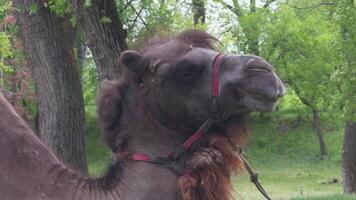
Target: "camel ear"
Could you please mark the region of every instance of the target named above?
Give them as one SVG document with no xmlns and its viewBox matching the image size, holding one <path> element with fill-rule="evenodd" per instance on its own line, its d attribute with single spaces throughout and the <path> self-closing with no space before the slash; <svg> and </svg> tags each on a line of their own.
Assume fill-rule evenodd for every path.
<svg viewBox="0 0 356 200">
<path fill-rule="evenodd" d="M 120 57 L 120 61 L 132 72 L 140 76 L 144 74 L 147 70 L 149 67 L 150 63 L 150 59 L 147 58 L 143 56 L 140 52 L 132 50 L 127 50 L 122 53 Z"/>
</svg>

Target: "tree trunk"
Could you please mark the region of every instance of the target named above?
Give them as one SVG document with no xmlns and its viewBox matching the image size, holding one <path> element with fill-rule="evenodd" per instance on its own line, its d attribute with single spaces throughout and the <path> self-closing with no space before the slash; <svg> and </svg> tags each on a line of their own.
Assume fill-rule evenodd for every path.
<svg viewBox="0 0 356 200">
<path fill-rule="evenodd" d="M 17 14 L 26 52 L 37 88 L 37 92 L 40 136 L 65 162 L 70 164 L 74 167 L 83 170 L 87 169 L 86 162 L 84 140 L 84 114 L 82 90 L 78 75 L 73 48 L 74 42 L 74 37 L 70 22 L 57 16 L 49 11 L 48 2 L 41 0 L 14 0 L 13 2 L 18 11 Z M 32 9 L 36 6 L 35 13 Z"/>
<path fill-rule="evenodd" d="M 205 0 L 192 0 L 192 7 L 194 15 L 194 25 L 203 24 L 205 24 Z"/>
<path fill-rule="evenodd" d="M 284 66 L 287 77 L 288 82 L 291 84 L 299 99 L 305 106 L 309 107 L 312 111 L 313 116 L 312 117 L 312 126 L 314 130 L 317 135 L 319 140 L 320 154 L 321 158 L 322 158 L 327 155 L 327 150 L 326 145 L 324 139 L 324 137 L 320 123 L 320 118 L 319 113 L 317 109 L 310 100 L 309 100 L 302 96 L 300 89 L 297 84 L 293 84 L 293 82 L 286 67 L 287 66 L 286 64 L 282 66 Z"/>
<path fill-rule="evenodd" d="M 342 164 L 343 170 L 343 184 L 344 192 L 347 193 L 356 193 L 356 122 L 347 121 L 345 124 L 345 132 L 343 150 L 343 160 Z"/>
<path fill-rule="evenodd" d="M 117 8 L 114 0 L 93 0 L 90 7 L 84 7 L 83 0 L 71 0 L 75 5 L 78 16 L 80 27 L 86 35 L 87 44 L 91 51 L 97 68 L 100 81 L 106 78 L 111 79 L 119 77 L 121 67 L 118 62 L 118 58 L 122 51 L 127 49 L 126 37 L 127 35 L 126 31 L 123 27 L 123 24 L 117 12 Z"/>
<path fill-rule="evenodd" d="M 320 148 L 320 152 L 321 158 L 322 158 L 327 155 L 327 150 L 326 145 L 324 139 L 324 135 L 321 128 L 320 122 L 320 118 L 318 110 L 314 109 L 312 109 L 313 116 L 312 123 L 313 128 L 317 135 L 319 140 Z"/>
<path fill-rule="evenodd" d="M 255 55 L 260 55 L 259 46 L 259 34 L 256 34 L 256 31 L 258 31 L 258 25 L 253 23 L 254 24 L 247 24 L 248 28 L 244 28 L 244 32 L 246 35 L 248 47 L 248 53 Z M 256 0 L 250 0 L 250 14 L 253 15 L 256 13 Z M 260 21 L 259 23 L 261 23 Z"/>
</svg>

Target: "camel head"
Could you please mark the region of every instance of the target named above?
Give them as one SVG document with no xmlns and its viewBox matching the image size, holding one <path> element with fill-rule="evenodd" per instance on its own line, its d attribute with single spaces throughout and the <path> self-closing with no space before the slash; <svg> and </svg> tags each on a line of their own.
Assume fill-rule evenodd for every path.
<svg viewBox="0 0 356 200">
<path fill-rule="evenodd" d="M 209 117 L 211 104 L 212 90 L 213 64 L 219 52 L 213 48 L 213 42 L 216 41 L 213 37 L 203 32 L 188 32 L 166 42 L 152 45 L 148 47 L 142 52 L 129 50 L 124 52 L 121 56 L 121 62 L 126 65 L 128 69 L 138 75 L 140 79 L 145 101 L 148 108 L 161 122 L 169 127 L 195 129 L 205 120 Z M 219 78 L 219 92 L 218 96 L 219 110 L 223 120 L 246 114 L 253 111 L 260 112 L 266 112 L 274 110 L 280 97 L 284 95 L 285 91 L 284 85 L 280 79 L 276 74 L 272 66 L 261 57 L 249 55 L 243 55 L 227 54 L 221 59 Z"/>
</svg>

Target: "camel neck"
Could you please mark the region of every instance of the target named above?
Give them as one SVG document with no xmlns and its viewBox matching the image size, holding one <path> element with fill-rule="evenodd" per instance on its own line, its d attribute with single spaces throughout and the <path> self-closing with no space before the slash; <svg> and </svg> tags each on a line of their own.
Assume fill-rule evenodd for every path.
<svg viewBox="0 0 356 200">
<path fill-rule="evenodd" d="M 149 112 L 145 106 L 140 93 L 136 89 L 136 92 L 131 92 L 131 94 L 126 100 L 126 104 L 125 109 L 122 117 L 120 134 L 127 136 L 125 142 L 127 145 L 128 150 L 136 152 L 146 153 L 155 155 L 160 156 L 167 156 L 171 152 L 176 150 L 194 131 L 179 131 L 171 129 L 162 124 Z"/>
</svg>

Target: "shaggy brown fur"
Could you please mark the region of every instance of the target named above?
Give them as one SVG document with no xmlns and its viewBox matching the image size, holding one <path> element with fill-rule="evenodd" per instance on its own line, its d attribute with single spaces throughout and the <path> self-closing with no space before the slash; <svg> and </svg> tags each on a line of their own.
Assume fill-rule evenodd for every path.
<svg viewBox="0 0 356 200">
<path fill-rule="evenodd" d="M 233 188 L 230 181 L 231 174 L 243 168 L 243 164 L 238 152 L 242 145 L 244 145 L 248 137 L 248 131 L 243 119 L 242 119 L 234 123 L 229 124 L 225 134 L 219 133 L 213 134 L 208 137 L 205 142 L 199 150 L 193 154 L 191 158 L 187 162 L 187 167 L 191 169 L 191 173 L 181 176 L 179 180 L 179 184 L 181 196 L 181 200 L 226 200 L 233 199 Z"/>
</svg>

